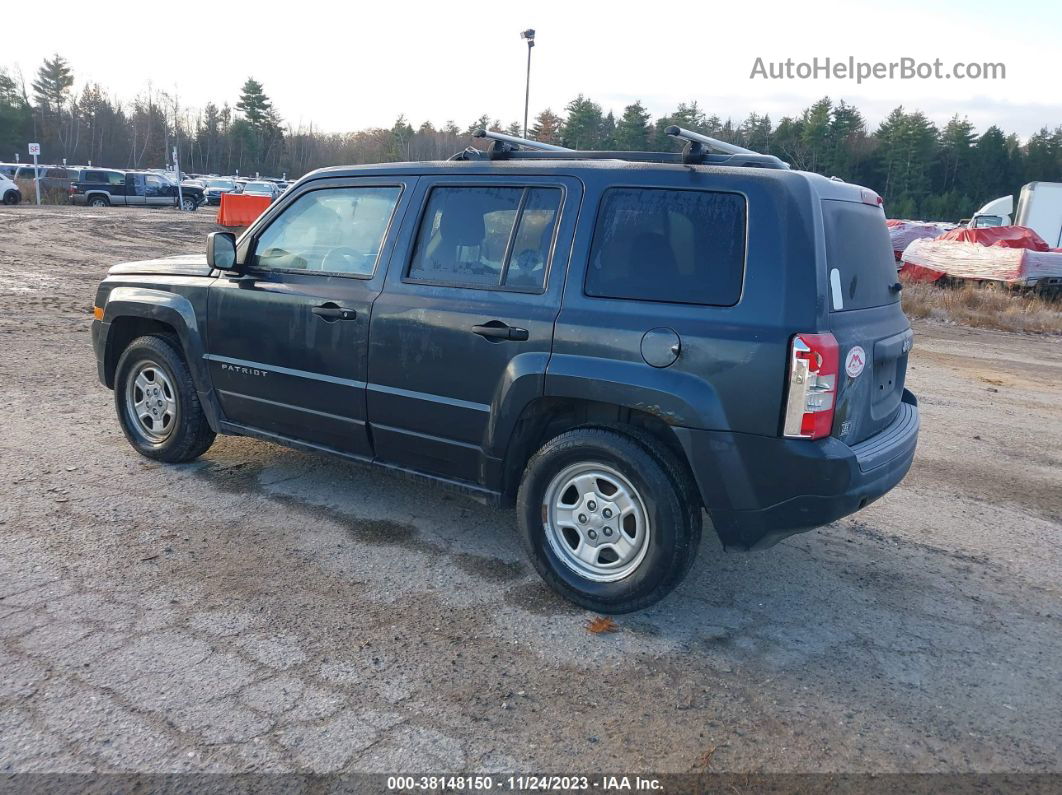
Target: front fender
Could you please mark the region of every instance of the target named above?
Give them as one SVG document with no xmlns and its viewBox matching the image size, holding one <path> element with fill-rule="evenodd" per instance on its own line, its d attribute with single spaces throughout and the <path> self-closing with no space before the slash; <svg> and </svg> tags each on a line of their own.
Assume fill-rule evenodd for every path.
<svg viewBox="0 0 1062 795">
<path fill-rule="evenodd" d="M 655 416 L 669 425 L 696 428 L 715 429 L 729 427 L 717 393 L 711 383 L 693 374 L 667 368 L 654 368 L 642 362 L 625 362 L 578 355 L 555 354 L 551 357 L 545 380 L 545 395 L 549 397 L 572 398 L 622 406 Z"/>
<path fill-rule="evenodd" d="M 109 330 L 116 320 L 126 317 L 145 318 L 163 323 L 174 329 L 180 343 L 197 389 L 201 393 L 210 392 L 211 386 L 204 358 L 205 349 L 194 308 L 188 298 L 172 292 L 141 287 L 121 286 L 110 290 L 104 309 L 98 344 L 102 352 L 101 362 L 105 360 Z"/>
</svg>

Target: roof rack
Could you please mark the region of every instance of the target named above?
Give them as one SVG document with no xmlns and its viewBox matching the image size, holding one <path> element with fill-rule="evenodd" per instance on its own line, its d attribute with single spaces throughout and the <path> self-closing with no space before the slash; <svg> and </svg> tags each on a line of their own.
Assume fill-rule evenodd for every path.
<svg viewBox="0 0 1062 795">
<path fill-rule="evenodd" d="M 770 168 L 775 169 L 789 169 L 789 165 L 775 156 L 762 154 L 672 125 L 665 130 L 669 136 L 688 141 L 682 153 L 663 152 L 576 150 L 487 130 L 475 132 L 474 137 L 491 139 L 492 145 L 485 151 L 470 147 L 452 156 L 451 161 L 492 160 L 619 160 L 633 162 Z M 711 153 L 708 149 L 714 149 L 721 153 Z"/>
<path fill-rule="evenodd" d="M 526 153 L 530 151 L 553 152 L 571 152 L 568 148 L 514 136 L 491 130 L 481 129 L 473 134 L 473 137 L 490 139 L 492 143 L 489 149 L 485 152 L 474 147 L 470 147 L 448 158 L 453 161 L 475 160 L 485 158 L 492 159 L 503 159 L 516 152 Z"/>
<path fill-rule="evenodd" d="M 505 150 L 511 147 L 517 147 L 526 150 L 549 151 L 574 151 L 569 148 L 552 144 L 514 136 L 491 130 L 481 129 L 473 135 L 477 138 L 486 138 L 493 141 L 492 150 Z"/>
</svg>

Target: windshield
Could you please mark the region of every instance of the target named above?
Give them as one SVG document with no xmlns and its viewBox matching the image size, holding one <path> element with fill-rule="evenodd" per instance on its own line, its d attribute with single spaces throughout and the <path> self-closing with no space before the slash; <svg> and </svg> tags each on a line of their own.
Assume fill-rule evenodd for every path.
<svg viewBox="0 0 1062 795">
<path fill-rule="evenodd" d="M 244 189 L 244 192 L 257 193 L 271 193 L 271 187 L 268 183 L 258 182 L 247 183 Z"/>
<path fill-rule="evenodd" d="M 207 180 L 207 187 L 214 188 L 228 189 L 231 190 L 236 186 L 234 180 L 218 179 Z"/>
</svg>

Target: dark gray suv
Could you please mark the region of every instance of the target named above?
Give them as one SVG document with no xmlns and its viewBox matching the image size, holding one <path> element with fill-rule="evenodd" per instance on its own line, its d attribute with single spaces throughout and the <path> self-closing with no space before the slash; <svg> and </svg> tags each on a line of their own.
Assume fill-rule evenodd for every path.
<svg viewBox="0 0 1062 795">
<path fill-rule="evenodd" d="M 100 380 L 114 391 L 118 419 L 135 450 L 160 461 L 185 462 L 207 451 L 217 433 L 241 434 L 430 479 L 489 503 L 516 504 L 522 541 L 535 568 L 555 590 L 588 609 L 617 613 L 645 607 L 667 594 L 689 570 L 699 545 L 704 511 L 726 548 L 751 549 L 850 514 L 884 494 L 904 477 L 914 457 L 919 423 L 915 397 L 903 386 L 912 333 L 904 315 L 880 198 L 870 190 L 790 169 L 777 159 L 739 150 L 709 154 L 719 142 L 675 128 L 687 144 L 683 154 L 571 152 L 497 135 L 490 151 L 467 150 L 450 161 L 320 169 L 298 181 L 241 236 L 213 233 L 202 254 L 116 265 L 97 289 L 93 334 Z"/>
</svg>

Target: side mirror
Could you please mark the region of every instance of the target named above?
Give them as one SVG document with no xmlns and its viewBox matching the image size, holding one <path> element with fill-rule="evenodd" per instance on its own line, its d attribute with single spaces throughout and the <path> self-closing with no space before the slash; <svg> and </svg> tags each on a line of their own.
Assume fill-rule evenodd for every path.
<svg viewBox="0 0 1062 795">
<path fill-rule="evenodd" d="M 236 239 L 234 234 L 230 232 L 214 232 L 209 234 L 207 239 L 206 256 L 208 265 L 213 269 L 217 269 L 225 271 L 238 271 L 236 260 Z"/>
</svg>

